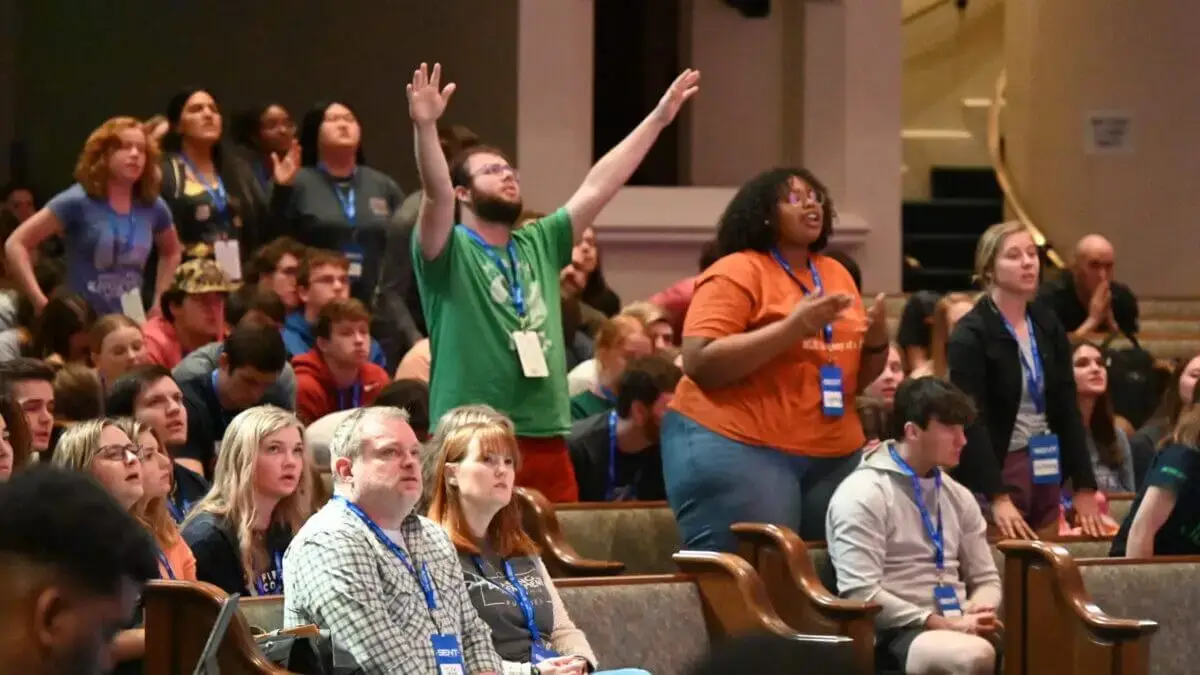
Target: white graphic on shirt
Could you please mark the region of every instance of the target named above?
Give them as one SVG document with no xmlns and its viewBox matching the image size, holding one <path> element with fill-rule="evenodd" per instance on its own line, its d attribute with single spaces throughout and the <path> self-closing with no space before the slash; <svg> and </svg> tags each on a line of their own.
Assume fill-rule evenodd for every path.
<svg viewBox="0 0 1200 675">
<path fill-rule="evenodd" d="M 535 332 L 539 338 L 544 353 L 552 347 L 551 333 L 545 330 L 548 310 L 540 285 L 532 271 L 531 266 L 523 260 L 519 260 L 520 277 L 525 306 L 525 315 L 519 318 L 519 330 Z M 490 260 L 481 264 L 489 280 L 489 294 L 494 303 L 502 307 L 513 308 L 509 277 L 509 263 L 505 256 L 500 257 L 506 271 L 503 275 L 495 262 Z M 510 337 L 509 346 L 512 351 L 516 352 L 516 346 Z"/>
</svg>

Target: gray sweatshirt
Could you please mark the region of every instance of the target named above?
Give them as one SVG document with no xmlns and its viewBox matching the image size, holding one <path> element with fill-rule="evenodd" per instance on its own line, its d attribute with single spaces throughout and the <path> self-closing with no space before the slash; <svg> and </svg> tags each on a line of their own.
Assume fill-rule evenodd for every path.
<svg viewBox="0 0 1200 675">
<path fill-rule="evenodd" d="M 916 504 L 911 479 L 892 459 L 885 443 L 866 451 L 862 463 L 835 491 L 828 510 L 826 522 L 830 556 L 837 575 L 838 591 L 842 597 L 878 603 L 883 608 L 876 620 L 878 629 L 922 625 L 935 608 L 933 590 L 937 582 L 934 547 Z M 986 536 L 986 525 L 978 502 L 967 489 L 943 471 L 940 504 L 945 544 L 945 565 L 944 582 L 953 586 L 962 606 L 968 602 L 998 608 L 1001 597 L 1000 579 Z M 935 524 L 937 516 L 934 478 L 921 478 L 921 491 Z"/>
</svg>

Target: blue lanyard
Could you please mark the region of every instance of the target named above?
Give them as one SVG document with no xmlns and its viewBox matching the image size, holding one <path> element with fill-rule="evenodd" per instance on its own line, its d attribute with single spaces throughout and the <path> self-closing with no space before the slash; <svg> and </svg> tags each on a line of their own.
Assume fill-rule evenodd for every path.
<svg viewBox="0 0 1200 675">
<path fill-rule="evenodd" d="M 279 552 L 273 553 L 274 565 L 272 570 L 278 573 L 280 595 L 283 593 L 283 555 Z M 261 577 L 255 581 L 255 589 L 258 595 L 263 596 L 268 595 L 269 592 Z"/>
<path fill-rule="evenodd" d="M 1021 347 L 1019 338 L 1013 326 L 1002 313 L 998 312 L 1006 328 L 1015 341 L 1030 397 L 1037 412 L 1041 414 L 1045 413 L 1044 371 L 1032 318 L 1027 314 L 1026 318 L 1032 358 L 1032 364 L 1026 359 L 1024 351 Z"/>
<path fill-rule="evenodd" d="M 813 281 L 814 288 L 811 292 L 796 275 L 793 268 L 781 254 L 777 248 L 772 248 L 771 255 L 781 267 L 800 287 L 805 297 L 814 296 L 819 297 L 823 295 L 823 284 L 820 276 L 810 257 L 807 265 Z M 833 341 L 833 324 L 826 324 L 823 328 L 823 335 L 825 343 L 829 346 Z"/>
<path fill-rule="evenodd" d="M 163 551 L 159 550 L 157 553 L 158 561 L 170 580 L 175 580 L 176 578 L 173 568 Z"/>
<path fill-rule="evenodd" d="M 228 203 L 228 195 L 222 179 L 218 173 L 216 186 L 211 185 L 203 175 L 191 161 L 182 152 L 178 155 L 190 170 L 194 176 L 201 184 L 209 195 L 213 202 L 214 207 L 218 213 L 225 214 Z"/>
<path fill-rule="evenodd" d="M 527 592 L 517 578 L 509 561 L 505 560 L 502 565 L 505 576 L 514 591 L 510 593 L 505 589 L 493 584 L 499 590 L 513 599 L 519 606 L 534 644 L 541 644 L 540 630 L 536 627 L 534 606 Z M 478 556 L 473 556 L 474 562 L 481 576 L 487 578 L 482 559 Z"/>
<path fill-rule="evenodd" d="M 510 291 L 514 307 L 518 316 L 524 318 L 526 311 L 526 307 L 521 282 L 519 276 L 517 249 L 514 241 L 510 238 L 506 248 L 511 268 L 511 274 L 494 248 L 489 244 L 476 232 L 462 225 L 458 225 L 474 242 L 482 248 L 485 253 L 500 270 L 502 276 L 509 283 Z"/>
<path fill-rule="evenodd" d="M 616 394 L 613 390 L 606 386 L 601 386 L 600 389 L 603 398 L 609 403 L 616 404 L 618 400 L 618 398 Z"/>
<path fill-rule="evenodd" d="M 939 578 L 939 584 L 941 575 L 945 568 L 945 551 L 942 518 L 940 508 L 940 492 L 942 485 L 941 470 L 934 469 L 935 493 L 935 504 L 937 508 L 937 514 L 936 527 L 923 498 L 920 481 L 914 470 L 900 456 L 895 449 L 894 444 L 888 443 L 888 449 L 892 458 L 905 474 L 911 478 L 914 491 L 914 497 L 926 530 L 931 539 L 935 549 L 935 564 Z"/>
<path fill-rule="evenodd" d="M 366 526 L 375 536 L 400 562 L 416 579 L 421 587 L 428 609 L 432 611 L 437 608 L 436 596 L 434 586 L 426 565 L 422 563 L 419 573 L 404 550 L 400 547 L 357 505 L 339 495 L 333 497 L 333 500 L 339 501 Z"/>
<path fill-rule="evenodd" d="M 224 409 L 222 404 L 221 404 L 218 392 L 218 377 L 219 369 L 211 371 L 211 383 L 214 396 L 222 419 L 226 428 L 231 423 L 232 415 Z M 223 431 L 221 435 L 223 436 Z"/>
<path fill-rule="evenodd" d="M 361 407 L 362 391 L 363 386 L 360 380 L 347 390 L 338 390 L 339 410 L 346 410 L 355 409 Z M 347 407 L 347 394 L 349 394 L 349 401 L 351 405 Z"/>
<path fill-rule="evenodd" d="M 109 215 L 109 224 L 113 234 L 113 264 L 119 263 L 122 251 L 131 249 L 136 235 L 137 222 L 135 217 L 134 208 L 131 203 L 129 213 L 123 216 L 117 212 L 109 203 L 105 202 Z M 122 237 L 121 220 L 128 220 L 128 225 Z"/>
<path fill-rule="evenodd" d="M 616 487 L 616 473 L 617 443 L 616 432 L 617 414 L 617 410 L 610 410 L 607 420 L 607 426 L 609 442 L 609 450 L 608 481 L 606 493 L 606 501 L 611 501 L 613 495 Z"/>
<path fill-rule="evenodd" d="M 348 182 L 348 189 L 344 191 L 338 186 L 341 181 L 330 175 L 323 163 L 317 166 L 328 177 L 331 186 L 340 204 L 343 213 L 347 221 L 352 225 L 356 224 L 356 191 L 354 183 L 357 173 L 356 167 Z"/>
</svg>

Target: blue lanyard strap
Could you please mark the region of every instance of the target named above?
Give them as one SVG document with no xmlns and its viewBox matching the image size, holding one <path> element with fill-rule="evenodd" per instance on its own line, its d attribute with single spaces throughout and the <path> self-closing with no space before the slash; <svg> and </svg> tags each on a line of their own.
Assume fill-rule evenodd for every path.
<svg viewBox="0 0 1200 675">
<path fill-rule="evenodd" d="M 158 550 L 157 555 L 159 564 L 160 564 L 170 580 L 175 580 L 176 578 L 171 564 L 165 554 L 162 550 Z"/>
<path fill-rule="evenodd" d="M 617 410 L 611 410 L 608 415 L 607 422 L 607 427 L 609 443 L 609 451 L 608 480 L 606 494 L 606 501 L 610 501 L 616 488 L 616 476 L 617 442 L 616 430 L 617 422 Z"/>
<path fill-rule="evenodd" d="M 600 386 L 600 392 L 603 398 L 608 402 L 614 404 L 618 403 L 618 398 L 616 394 L 613 390 L 606 386 Z"/>
<path fill-rule="evenodd" d="M 357 175 L 357 167 L 351 175 L 349 181 L 342 181 L 332 176 L 322 162 L 318 167 L 328 178 L 331 186 L 340 204 L 343 213 L 347 221 L 351 224 L 356 224 L 356 191 L 354 182 Z M 343 190 L 340 185 L 344 182 L 347 184 L 347 189 Z"/>
<path fill-rule="evenodd" d="M 510 238 L 507 244 L 506 249 L 509 260 L 509 267 L 507 268 L 494 247 L 489 244 L 476 232 L 460 224 L 459 227 L 479 246 L 498 268 L 502 276 L 508 283 L 514 307 L 518 316 L 523 318 L 526 313 L 526 306 L 519 271 L 517 249 L 514 241 Z"/>
<path fill-rule="evenodd" d="M 339 410 L 344 410 L 355 409 L 361 407 L 363 385 L 361 380 L 359 380 L 347 390 L 338 390 Z M 350 406 L 347 406 L 347 398 L 349 398 Z"/>
<path fill-rule="evenodd" d="M 810 290 L 796 275 L 793 267 L 782 255 L 777 248 L 773 248 L 770 253 L 774 259 L 787 274 L 801 289 L 805 296 L 823 296 L 823 284 L 820 276 L 810 257 L 807 265 L 813 281 L 814 288 Z M 823 335 L 825 343 L 829 346 L 833 341 L 833 324 L 826 324 L 823 328 Z"/>
<path fill-rule="evenodd" d="M 499 590 L 510 597 L 518 604 L 534 644 L 540 644 L 541 640 L 540 632 L 536 624 L 534 606 L 526 590 L 519 581 L 509 561 L 504 559 L 503 566 L 504 575 L 512 588 L 512 594 L 507 590 L 496 585 Z M 481 556 L 473 556 L 473 560 L 480 575 L 486 579 L 487 575 Z"/>
<path fill-rule="evenodd" d="M 428 608 L 431 611 L 437 608 L 435 590 L 426 565 L 422 564 L 419 572 L 410 560 L 406 552 L 383 531 L 359 506 L 339 495 L 332 498 L 340 502 L 368 528 L 374 535 L 400 562 L 419 583 Z"/>
<path fill-rule="evenodd" d="M 194 176 L 204 188 L 209 195 L 213 202 L 214 207 L 218 213 L 224 214 L 228 204 L 228 195 L 222 179 L 218 173 L 217 178 L 216 186 L 211 185 L 203 175 L 185 154 L 179 153 L 179 157 L 191 171 Z"/>
<path fill-rule="evenodd" d="M 911 479 L 914 491 L 914 498 L 924 525 L 935 549 L 935 566 L 940 577 L 945 568 L 945 552 L 943 527 L 940 506 L 940 493 L 942 485 L 942 478 L 940 469 L 934 469 L 935 492 L 934 501 L 937 509 L 936 526 L 924 501 L 919 477 L 909 464 L 903 460 L 895 449 L 894 444 L 888 443 L 888 450 L 893 460 L 901 469 Z"/>
<path fill-rule="evenodd" d="M 1032 363 L 1027 360 L 1024 351 L 1021 347 L 1020 340 L 1013 326 L 1001 312 L 1000 314 L 1006 328 L 1017 344 L 1017 349 L 1030 397 L 1037 412 L 1041 414 L 1045 413 L 1046 409 L 1044 368 L 1041 358 L 1032 318 L 1027 313 L 1026 324 L 1029 338 Z"/>
<path fill-rule="evenodd" d="M 218 391 L 218 378 L 219 368 L 211 372 L 211 384 L 213 393 L 222 419 L 226 427 L 232 422 L 232 414 L 225 410 L 221 403 Z M 223 432 L 219 435 L 223 437 Z"/>
</svg>

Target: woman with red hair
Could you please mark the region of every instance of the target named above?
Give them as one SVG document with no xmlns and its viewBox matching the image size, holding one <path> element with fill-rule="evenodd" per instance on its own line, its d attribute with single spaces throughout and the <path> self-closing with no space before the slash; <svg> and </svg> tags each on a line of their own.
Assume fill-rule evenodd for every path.
<svg viewBox="0 0 1200 675">
<path fill-rule="evenodd" d="M 75 168 L 76 183 L 56 196 L 16 229 L 4 246 L 10 272 L 39 313 L 49 300 L 36 281 L 33 266 L 35 252 L 43 241 L 57 234 L 65 238 L 69 289 L 84 296 L 98 315 L 123 312 L 138 320 L 142 317 L 145 305 L 141 292 L 146 264 L 152 245 L 159 249 L 155 289 L 168 289 L 180 260 L 181 249 L 169 208 L 159 196 L 161 180 L 157 145 L 149 142 L 140 121 L 130 117 L 116 117 L 107 121 L 89 135 Z M 158 307 L 158 298 L 149 306 Z"/>
</svg>

